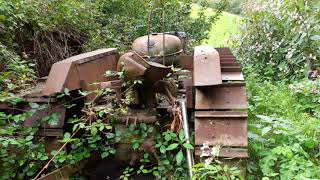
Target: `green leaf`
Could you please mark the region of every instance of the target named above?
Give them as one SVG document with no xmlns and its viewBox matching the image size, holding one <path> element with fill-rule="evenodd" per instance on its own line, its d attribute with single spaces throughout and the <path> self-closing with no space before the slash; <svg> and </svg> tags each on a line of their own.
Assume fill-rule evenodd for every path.
<svg viewBox="0 0 320 180">
<path fill-rule="evenodd" d="M 144 169 L 143 168 L 142 173 L 148 173 L 148 170 Z"/>
<path fill-rule="evenodd" d="M 157 171 L 153 171 L 153 175 L 155 176 L 159 176 L 159 172 Z"/>
<path fill-rule="evenodd" d="M 138 143 L 134 143 L 132 146 L 133 149 L 135 150 L 139 148 L 139 144 Z"/>
<path fill-rule="evenodd" d="M 168 160 L 163 160 L 162 163 L 166 165 L 169 165 L 170 163 L 170 161 Z"/>
<path fill-rule="evenodd" d="M 33 136 L 29 135 L 31 136 L 27 136 L 26 139 L 26 141 L 29 141 L 33 139 Z"/>
<path fill-rule="evenodd" d="M 73 132 L 78 128 L 79 124 L 75 124 L 72 129 Z"/>
<path fill-rule="evenodd" d="M 45 160 L 49 159 L 48 156 L 45 155 L 41 157 L 40 160 L 44 161 Z"/>
<path fill-rule="evenodd" d="M 64 135 L 65 140 L 66 139 L 70 139 L 71 135 L 69 132 L 66 132 Z"/>
<path fill-rule="evenodd" d="M 194 149 L 194 147 L 190 144 L 188 143 L 184 143 L 183 146 L 187 149 Z"/>
<path fill-rule="evenodd" d="M 90 132 L 91 132 L 92 135 L 96 135 L 97 133 L 97 128 L 96 127 L 92 127 Z"/>
<path fill-rule="evenodd" d="M 174 143 L 170 145 L 165 149 L 168 151 L 169 151 L 173 150 L 177 148 L 179 144 L 178 143 Z"/>
<path fill-rule="evenodd" d="M 49 117 L 48 122 L 48 124 L 52 126 L 54 126 L 58 125 L 58 123 L 60 119 L 60 115 L 58 113 L 54 113 Z"/>
<path fill-rule="evenodd" d="M 179 137 L 180 141 L 184 141 L 185 135 L 183 130 L 182 128 L 179 132 Z"/>
<path fill-rule="evenodd" d="M 154 127 L 149 127 L 148 132 L 148 133 L 152 133 L 154 129 L 152 128 Z"/>
<path fill-rule="evenodd" d="M 317 146 L 317 142 L 312 139 L 307 139 L 304 143 L 307 148 L 312 149 L 316 147 Z"/>
<path fill-rule="evenodd" d="M 64 90 L 64 94 L 69 96 L 70 94 L 69 89 L 65 88 Z"/>
<path fill-rule="evenodd" d="M 104 151 L 101 155 L 102 160 L 103 159 L 109 155 L 109 152 L 107 150 L 105 153 Z"/>
<path fill-rule="evenodd" d="M 269 126 L 265 127 L 261 130 L 261 135 L 263 136 L 269 132 L 272 128 Z"/>
<path fill-rule="evenodd" d="M 181 150 L 177 153 L 176 158 L 177 165 L 180 165 L 184 157 L 183 153 Z"/>
<path fill-rule="evenodd" d="M 267 116 L 261 115 L 257 115 L 255 116 L 266 122 L 271 123 L 272 123 L 273 119 L 273 118 Z"/>
<path fill-rule="evenodd" d="M 320 40 L 320 35 L 314 35 L 310 37 L 311 40 L 318 41 Z"/>
<path fill-rule="evenodd" d="M 103 130 L 105 127 L 104 126 L 100 126 L 99 129 L 99 131 L 103 131 Z"/>
<path fill-rule="evenodd" d="M 166 151 L 166 150 L 165 146 L 161 146 L 160 149 L 160 151 L 163 155 Z"/>
<path fill-rule="evenodd" d="M 166 133 L 164 137 L 164 138 L 166 141 L 170 141 L 171 139 L 171 135 L 167 133 Z"/>
</svg>

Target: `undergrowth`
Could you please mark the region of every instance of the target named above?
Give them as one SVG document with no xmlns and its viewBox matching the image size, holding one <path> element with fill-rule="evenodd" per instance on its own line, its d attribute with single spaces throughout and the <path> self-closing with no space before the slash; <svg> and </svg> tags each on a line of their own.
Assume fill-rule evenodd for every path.
<svg viewBox="0 0 320 180">
<path fill-rule="evenodd" d="M 258 177 L 266 179 L 316 179 L 320 177 L 320 129 L 319 131 L 320 121 L 318 116 L 319 108 L 319 90 L 320 80 L 315 81 L 307 80 L 289 85 L 284 83 L 257 82 L 257 78 L 251 78 L 247 77 L 247 86 L 249 93 L 249 142 L 250 158 L 248 166 L 249 179 L 254 179 Z M 312 88 L 309 88 L 308 84 L 312 84 Z"/>
</svg>

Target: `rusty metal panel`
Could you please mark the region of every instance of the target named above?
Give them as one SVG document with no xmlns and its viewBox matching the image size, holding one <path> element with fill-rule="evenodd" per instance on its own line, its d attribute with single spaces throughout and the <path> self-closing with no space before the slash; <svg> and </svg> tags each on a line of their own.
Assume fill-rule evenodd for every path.
<svg viewBox="0 0 320 180">
<path fill-rule="evenodd" d="M 118 55 L 117 49 L 113 48 L 109 48 L 107 49 L 101 49 L 71 57 L 62 61 L 58 62 L 53 65 L 51 69 L 45 86 L 42 91 L 42 94 L 48 96 L 57 93 L 62 92 L 66 87 L 70 90 L 79 89 L 81 88 L 81 82 L 80 84 L 81 79 L 90 80 L 90 81 L 84 83 L 88 83 L 87 84 L 95 82 L 102 79 L 102 72 L 109 70 L 116 70 L 117 59 Z M 81 67 L 91 68 L 85 70 Z M 109 60 L 113 62 L 104 62 Z M 110 56 L 114 56 L 110 58 L 106 58 Z M 89 76 L 85 78 L 83 76 Z M 79 73 L 79 68 L 81 70 Z M 87 74 L 80 74 L 85 73 Z"/>
<path fill-rule="evenodd" d="M 194 94 L 193 77 L 193 57 L 188 55 L 181 55 L 180 59 L 179 60 L 179 64 L 182 69 L 185 69 L 190 71 L 190 73 L 188 73 L 188 79 L 187 77 L 184 81 L 184 86 L 186 89 L 186 102 L 187 108 L 192 109 L 194 108 Z"/>
<path fill-rule="evenodd" d="M 231 62 L 236 63 L 238 64 L 235 58 L 236 57 L 226 56 L 220 56 L 220 62 L 223 63 Z"/>
<path fill-rule="evenodd" d="M 179 59 L 179 67 L 182 67 L 180 68 L 185 69 L 191 71 L 193 70 L 193 57 L 189 55 L 181 55 Z"/>
<path fill-rule="evenodd" d="M 51 151 L 55 150 L 56 151 L 60 149 L 62 147 L 63 143 L 59 142 L 57 137 L 46 137 L 44 138 L 45 142 L 44 141 L 45 145 L 45 148 L 46 152 L 50 154 L 51 152 Z M 63 149 L 66 150 L 66 148 Z"/>
<path fill-rule="evenodd" d="M 221 61 L 221 67 L 228 66 L 238 66 L 239 64 L 237 62 L 227 61 Z"/>
<path fill-rule="evenodd" d="M 8 109 L 11 107 L 9 104 L 4 103 L 0 103 L 0 109 L 5 109 L 3 110 Z"/>
<path fill-rule="evenodd" d="M 220 61 L 219 53 L 213 48 L 209 46 L 196 46 L 194 50 L 193 67 L 193 74 L 194 86 L 209 86 L 213 85 L 222 84 L 221 72 Z"/>
<path fill-rule="evenodd" d="M 43 128 L 63 128 L 65 120 L 65 116 L 66 110 L 64 106 L 56 104 L 51 104 L 50 107 L 36 111 L 31 117 L 26 118 L 23 124 L 26 127 L 33 127 L 35 122 L 38 121 L 42 121 L 40 120 L 46 116 L 54 114 L 52 113 L 57 113 L 57 114 L 59 117 L 59 119 L 56 125 L 50 125 L 47 123 L 42 123 L 41 126 Z M 29 110 L 32 108 L 29 106 L 27 106 L 23 109 L 25 110 Z"/>
<path fill-rule="evenodd" d="M 204 87 L 205 88 L 196 87 L 195 92 L 195 109 L 199 110 L 228 109 L 246 109 L 247 107 L 247 102 L 245 84 L 243 83 L 228 83 L 216 86 Z"/>
<path fill-rule="evenodd" d="M 49 75 L 49 78 L 48 78 L 45 86 L 42 91 L 43 96 L 44 95 L 49 95 L 47 96 L 54 94 L 58 92 L 62 92 L 66 86 L 65 84 L 68 82 L 66 82 L 68 78 L 68 77 L 72 77 L 73 79 L 74 82 L 78 82 L 79 80 L 75 78 L 77 77 L 75 73 L 71 73 L 72 72 L 74 72 L 72 63 L 63 63 L 63 61 L 61 62 L 59 62 L 52 65 Z M 80 87 L 81 86 L 77 84 L 74 86 L 67 86 L 70 89 L 76 89 Z"/>
<path fill-rule="evenodd" d="M 240 117 L 195 117 L 195 145 L 202 145 L 204 142 L 211 146 L 219 145 L 223 146 L 240 147 L 246 147 L 248 143 L 247 136 L 247 123 L 246 118 Z"/>
<path fill-rule="evenodd" d="M 222 158 L 226 157 L 231 158 L 248 158 L 248 150 L 243 148 L 234 148 L 226 147 L 222 147 L 219 152 L 218 158 L 219 157 L 223 157 Z M 201 153 L 202 153 L 200 149 L 200 147 L 196 147 L 195 152 L 195 156 L 200 157 Z"/>
<path fill-rule="evenodd" d="M 238 65 L 234 66 L 225 66 L 221 67 L 221 71 L 224 72 L 241 72 L 241 67 Z"/>
<path fill-rule="evenodd" d="M 221 48 L 216 48 L 216 50 L 220 53 L 218 54 L 225 55 L 233 55 L 230 49 L 231 48 L 225 47 Z"/>
</svg>

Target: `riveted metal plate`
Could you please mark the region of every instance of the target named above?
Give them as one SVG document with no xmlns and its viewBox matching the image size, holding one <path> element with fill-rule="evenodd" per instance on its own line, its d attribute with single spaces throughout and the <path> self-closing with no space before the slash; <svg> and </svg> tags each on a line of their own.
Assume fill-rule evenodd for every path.
<svg viewBox="0 0 320 180">
<path fill-rule="evenodd" d="M 248 143 L 247 136 L 247 122 L 245 117 L 195 117 L 195 145 L 202 145 L 204 142 L 211 146 L 222 145 L 220 146 L 242 147 L 246 147 Z"/>
<path fill-rule="evenodd" d="M 245 84 L 243 83 L 227 83 L 222 85 L 199 88 L 201 87 L 196 87 L 195 92 L 195 109 L 198 110 L 231 109 L 246 109 L 247 107 L 247 102 Z"/>
<path fill-rule="evenodd" d="M 220 60 L 219 53 L 213 48 L 209 46 L 196 46 L 194 50 L 194 55 L 193 62 L 194 60 L 193 74 L 194 86 L 210 86 L 220 84 L 222 83 L 221 73 Z"/>
</svg>

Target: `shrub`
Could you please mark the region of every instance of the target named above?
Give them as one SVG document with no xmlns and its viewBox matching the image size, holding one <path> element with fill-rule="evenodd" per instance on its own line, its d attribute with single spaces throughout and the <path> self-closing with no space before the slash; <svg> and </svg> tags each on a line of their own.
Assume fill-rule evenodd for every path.
<svg viewBox="0 0 320 180">
<path fill-rule="evenodd" d="M 299 82 L 293 84 L 289 86 L 291 94 L 295 97 L 296 97 L 297 102 L 302 105 L 301 108 L 307 113 L 308 113 L 317 118 L 320 119 L 320 79 L 314 81 L 310 80 L 306 80 Z"/>
<path fill-rule="evenodd" d="M 19 56 L 13 52 L 8 50 L 5 46 L 0 43 L 0 98 L 4 96 L 7 96 L 5 92 L 12 91 L 16 91 L 26 87 L 34 80 L 35 76 L 35 74 L 32 68 L 30 68 L 34 65 L 21 60 L 20 56 Z"/>
<path fill-rule="evenodd" d="M 248 88 L 250 93 L 249 120 L 249 143 L 250 159 L 248 167 L 249 174 L 248 179 L 259 177 L 266 179 L 294 179 L 317 178 L 320 174 L 319 148 L 320 132 L 318 128 L 320 125 L 320 121 L 308 107 L 312 107 L 312 110 L 316 109 L 319 103 L 313 100 L 318 98 L 318 94 L 308 94 L 308 90 L 312 91 L 317 83 L 308 81 L 301 83 L 295 83 L 292 85 L 287 85 L 284 83 L 278 83 L 275 85 L 269 82 L 257 82 L 257 78 L 248 78 Z M 302 83 L 305 90 L 300 91 Z M 310 88 L 304 85 L 311 83 Z"/>
<path fill-rule="evenodd" d="M 84 0 L 68 1 L 62 1 L 58 0 L 48 1 L 36 0 L 32 1 L 14 0 L 0 0 L 0 42 L 19 55 L 25 54 L 30 56 L 34 61 L 37 66 L 37 71 L 39 76 L 43 76 L 47 75 L 52 64 L 63 59 L 86 51 L 104 47 L 117 47 L 124 51 L 129 49 L 132 41 L 138 37 L 147 34 L 148 30 L 148 20 L 149 10 L 153 10 L 151 22 L 151 32 L 162 32 L 162 10 L 165 10 L 165 31 L 185 31 L 188 35 L 190 43 L 199 43 L 204 39 L 208 37 L 208 33 L 207 29 L 211 28 L 211 23 L 216 20 L 221 12 L 221 8 L 217 10 L 215 14 L 211 16 L 204 16 L 203 12 L 196 18 L 190 18 L 192 0 L 185 0 L 181 1 L 173 0 L 164 1 L 154 0 L 145 1 L 141 0 L 132 0 L 128 1 L 124 0 L 106 0 L 88 1 Z"/>
<path fill-rule="evenodd" d="M 4 28 L 1 34 L 0 42 L 7 46 L 8 50 L 14 51 L 19 55 L 25 54 L 30 56 L 34 61 L 37 66 L 37 71 L 41 77 L 47 75 L 52 64 L 67 57 L 81 53 L 83 50 L 81 46 L 88 37 L 89 32 L 93 30 L 97 27 L 97 23 L 95 23 L 95 17 L 97 10 L 94 4 L 86 1 L 58 1 L 60 0 L 48 1 L 37 0 L 31 1 L 26 1 L 0 0 L 1 11 L 0 20 L 0 26 Z"/>
<path fill-rule="evenodd" d="M 319 47 L 320 43 L 320 22 L 320 12 L 318 1 L 304 1 L 300 0 L 296 1 L 266 0 L 260 1 L 250 1 L 248 4 L 246 18 L 236 45 L 237 54 L 243 66 L 244 70 L 248 73 L 254 72 L 260 75 L 260 79 L 281 80 L 288 81 L 300 78 L 305 77 L 311 66 L 317 66 L 319 63 L 320 51 Z"/>
</svg>

